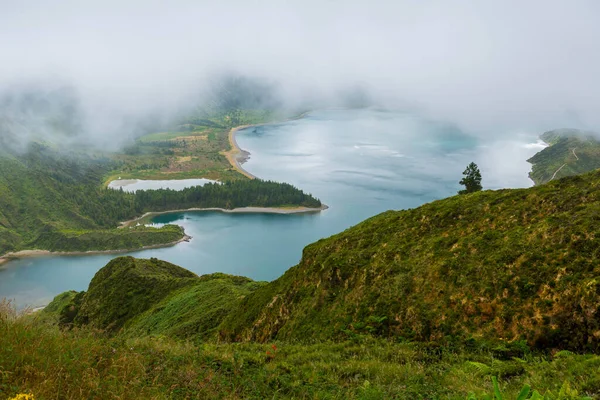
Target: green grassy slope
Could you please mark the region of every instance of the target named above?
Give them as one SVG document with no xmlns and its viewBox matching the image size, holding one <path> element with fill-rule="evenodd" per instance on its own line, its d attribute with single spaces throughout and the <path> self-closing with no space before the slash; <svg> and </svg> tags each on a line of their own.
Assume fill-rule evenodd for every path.
<svg viewBox="0 0 600 400">
<path fill-rule="evenodd" d="M 125 333 L 128 337 L 140 337 L 148 335 L 157 336 L 166 336 L 181 339 L 186 339 L 190 338 L 196 341 L 204 341 L 216 338 L 218 327 L 230 311 L 234 309 L 241 298 L 248 295 L 258 288 L 267 283 L 261 282 L 255 282 L 247 278 L 216 273 L 209 275 L 204 275 L 194 284 L 171 293 L 163 300 L 155 304 L 145 312 L 132 319 L 126 326 Z"/>
<path fill-rule="evenodd" d="M 566 178 L 530 189 L 487 191 L 439 200 L 412 210 L 386 212 L 330 238 L 321 240 L 305 248 L 300 264 L 290 269 L 280 278 L 245 298 L 238 309 L 229 315 L 220 330 L 221 339 L 247 341 L 344 339 L 357 333 L 422 341 L 447 342 L 460 339 L 510 340 L 523 339 L 536 347 L 600 350 L 600 171 L 584 175 Z"/>
<path fill-rule="evenodd" d="M 574 129 L 561 129 L 557 130 L 549 131 L 541 135 L 541 139 L 550 145 L 550 146 L 539 152 L 527 161 L 533 164 L 532 169 L 529 175 L 536 185 L 548 182 L 552 179 L 558 179 L 567 176 L 575 175 L 591 171 L 600 168 L 600 137 L 599 135 Z"/>
<path fill-rule="evenodd" d="M 493 350 L 479 349 L 464 350 L 372 339 L 339 343 L 326 342 L 308 345 L 280 342 L 267 344 L 243 343 L 228 344 L 176 342 L 167 338 L 125 338 L 121 336 L 108 337 L 87 329 L 64 331 L 30 318 L 17 318 L 0 305 L 0 398 L 9 398 L 19 393 L 32 393 L 36 399 L 225 399 L 429 399 L 465 400 L 470 393 L 475 393 L 478 400 L 493 394 L 490 376 L 498 376 L 505 399 L 515 399 L 525 383 L 544 394 L 544 400 L 579 400 L 581 395 L 600 396 L 600 356 L 559 352 L 553 355 L 519 354 L 518 358 L 500 358 Z"/>
<path fill-rule="evenodd" d="M 119 331 L 129 337 L 156 336 L 167 336 L 183 339 L 207 340 L 216 338 L 217 328 L 230 311 L 235 308 L 240 299 L 267 283 L 255 282 L 248 278 L 216 273 L 200 277 L 178 266 L 155 259 L 136 259 L 132 257 L 120 257 L 112 260 L 94 276 L 87 291 L 75 296 L 70 291 L 59 296 L 41 313 L 63 324 L 73 323 L 76 327 L 88 325 L 114 333 Z"/>
<path fill-rule="evenodd" d="M 145 311 L 173 291 L 192 284 L 199 278 L 189 271 L 170 263 L 154 259 L 147 260 L 130 257 L 119 257 L 111 261 L 94 276 L 83 298 L 74 322 L 78 324 L 88 324 L 100 329 L 112 331 L 118 330 L 132 318 Z"/>
<path fill-rule="evenodd" d="M 543 399 L 583 399 L 583 395 L 600 395 L 600 357 L 592 354 L 582 355 L 561 351 L 553 354 L 533 352 L 521 343 L 492 344 L 482 341 L 469 341 L 444 345 L 406 341 L 401 338 L 374 338 L 370 330 L 355 332 L 344 341 L 312 340 L 316 343 L 302 344 L 295 340 L 266 343 L 241 343 L 218 344 L 207 339 L 213 338 L 220 321 L 246 297 L 264 285 L 244 278 L 217 274 L 199 277 L 171 264 L 156 260 L 138 260 L 125 256 L 110 263 L 96 275 L 87 293 L 67 292 L 59 296 L 41 313 L 18 318 L 6 303 L 0 303 L 0 372 L 0 394 L 33 393 L 38 398 L 51 398 L 60 393 L 60 398 L 154 398 L 158 399 L 211 398 L 245 398 L 370 399 L 393 398 L 428 399 L 466 399 L 470 392 L 480 399 L 493 393 L 490 376 L 498 377 L 504 398 L 514 398 L 528 385 L 544 394 Z M 125 327 L 119 334 L 108 335 L 83 325 L 76 329 L 60 331 L 54 322 L 76 315 L 78 310 L 95 326 L 99 320 L 114 334 L 117 323 Z M 179 341 L 172 338 L 196 339 Z"/>
<path fill-rule="evenodd" d="M 0 254 L 25 249 L 40 249 L 62 251 L 77 251 L 139 248 L 143 246 L 176 241 L 184 235 L 178 226 L 161 229 L 139 228 L 135 233 L 117 229 L 117 222 L 136 217 L 135 203 L 118 192 L 101 189 L 100 182 L 109 164 L 107 160 L 79 155 L 66 157 L 46 146 L 35 144 L 24 154 L 11 154 L 0 151 Z"/>
</svg>

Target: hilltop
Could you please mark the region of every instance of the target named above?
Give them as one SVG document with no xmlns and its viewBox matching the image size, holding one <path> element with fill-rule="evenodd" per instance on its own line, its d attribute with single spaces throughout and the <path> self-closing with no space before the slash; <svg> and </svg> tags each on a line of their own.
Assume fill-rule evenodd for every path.
<svg viewBox="0 0 600 400">
<path fill-rule="evenodd" d="M 60 322 L 64 326 L 89 326 L 109 332 L 126 332 L 129 337 L 152 335 L 166 335 L 179 338 L 195 337 L 205 339 L 216 339 L 216 328 L 238 300 L 265 284 L 261 282 L 255 282 L 248 278 L 216 273 L 199 277 L 191 272 L 173 264 L 155 259 L 144 260 L 131 257 L 119 257 L 111 261 L 95 275 L 86 292 L 68 292 L 59 296 L 41 313 Z"/>
<path fill-rule="evenodd" d="M 550 146 L 539 152 L 528 160 L 532 165 L 532 170 L 529 175 L 536 185 L 542 184 L 554 179 L 575 175 L 591 171 L 600 168 L 600 136 L 596 133 L 583 131 L 575 129 L 558 129 L 543 133 L 540 138 Z"/>
</svg>

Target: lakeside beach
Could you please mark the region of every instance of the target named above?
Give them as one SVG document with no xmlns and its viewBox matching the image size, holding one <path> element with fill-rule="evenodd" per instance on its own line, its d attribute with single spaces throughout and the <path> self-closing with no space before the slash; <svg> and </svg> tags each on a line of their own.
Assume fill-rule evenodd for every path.
<svg viewBox="0 0 600 400">
<path fill-rule="evenodd" d="M 253 125 L 244 125 L 237 127 L 233 128 L 229 131 L 228 138 L 231 149 L 224 154 L 229 162 L 235 170 L 247 177 L 251 179 L 256 179 L 258 178 L 241 167 L 241 164 L 245 162 L 249 157 L 250 153 L 240 148 L 235 138 L 236 133 L 241 130 L 252 127 L 264 125 L 265 124 L 255 124 Z"/>
<path fill-rule="evenodd" d="M 182 238 L 176 241 L 168 243 L 140 247 L 142 248 L 130 249 L 102 250 L 93 250 L 82 252 L 70 252 L 54 251 L 34 249 L 30 250 L 24 250 L 8 253 L 0 257 L 0 267 L 4 264 L 10 261 L 23 258 L 51 256 L 76 256 L 89 255 L 112 254 L 117 254 L 143 250 L 156 249 L 174 246 L 183 242 L 189 242 L 193 237 L 184 234 Z"/>
<path fill-rule="evenodd" d="M 241 207 L 232 209 L 214 208 L 215 207 L 207 208 L 195 208 L 157 212 L 150 212 L 146 213 L 140 217 L 128 221 L 122 222 L 120 227 L 123 228 L 129 227 L 137 222 L 141 221 L 154 216 L 186 212 L 194 212 L 215 211 L 225 213 L 254 213 L 279 214 L 316 213 L 330 208 L 324 204 L 322 206 L 317 208 L 301 207 L 291 207 L 287 208 L 283 207 L 279 208 L 275 207 Z"/>
</svg>

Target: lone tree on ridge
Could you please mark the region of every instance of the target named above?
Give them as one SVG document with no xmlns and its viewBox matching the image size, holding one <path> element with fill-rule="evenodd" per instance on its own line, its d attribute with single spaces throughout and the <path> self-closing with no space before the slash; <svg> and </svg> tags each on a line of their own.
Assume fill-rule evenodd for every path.
<svg viewBox="0 0 600 400">
<path fill-rule="evenodd" d="M 466 168 L 463 173 L 464 176 L 459 183 L 465 186 L 465 189 L 458 191 L 459 194 L 473 193 L 474 192 L 481 191 L 482 189 L 481 181 L 482 179 L 480 171 L 477 165 L 472 161 Z"/>
</svg>

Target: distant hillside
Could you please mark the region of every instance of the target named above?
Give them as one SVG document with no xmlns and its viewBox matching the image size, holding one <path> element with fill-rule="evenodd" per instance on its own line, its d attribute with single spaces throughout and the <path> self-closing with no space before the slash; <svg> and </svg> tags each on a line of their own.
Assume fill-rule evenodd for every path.
<svg viewBox="0 0 600 400">
<path fill-rule="evenodd" d="M 45 145 L 33 144 L 27 152 L 16 154 L 0 151 L 0 256 L 8 252 L 29 249 L 38 249 L 56 251 L 121 250 L 173 243 L 185 235 L 179 226 L 167 226 L 160 229 L 142 226 L 134 228 L 116 229 L 120 222 L 133 219 L 145 213 L 203 207 L 235 208 L 248 206 L 267 207 L 295 206 L 320 207 L 321 201 L 289 184 L 259 180 L 241 180 L 190 188 L 178 191 L 168 189 L 139 191 L 134 194 L 102 187 L 103 176 L 115 165 L 109 160 L 83 154 L 64 154 Z"/>
<path fill-rule="evenodd" d="M 221 339 L 236 341 L 305 340 L 338 340 L 363 334 L 423 341 L 445 342 L 470 338 L 515 340 L 524 339 L 531 345 L 542 348 L 600 350 L 600 171 L 567 178 L 529 189 L 489 191 L 451 197 L 410 210 L 385 212 L 339 234 L 306 246 L 300 264 L 287 271 L 283 276 L 244 299 L 237 310 L 229 315 L 220 328 Z"/>
<path fill-rule="evenodd" d="M 559 130 L 548 131 L 541 135 L 541 139 L 550 145 L 536 154 L 528 160 L 532 165 L 532 170 L 529 175 L 536 185 L 542 184 L 554 179 L 575 175 L 591 171 L 600 168 L 600 135 L 592 132 L 588 132 L 575 129 L 557 129 Z"/>
<path fill-rule="evenodd" d="M 118 222 L 138 216 L 133 200 L 119 192 L 100 188 L 102 177 L 108 168 L 108 160 L 72 154 L 67 157 L 44 145 L 33 144 L 27 152 L 12 154 L 0 151 L 0 254 L 25 249 L 40 249 L 62 251 L 76 251 L 122 249 L 131 249 L 152 245 L 174 242 L 184 235 L 179 227 L 170 227 L 161 229 L 141 227 L 134 231 L 116 230 Z"/>
</svg>

